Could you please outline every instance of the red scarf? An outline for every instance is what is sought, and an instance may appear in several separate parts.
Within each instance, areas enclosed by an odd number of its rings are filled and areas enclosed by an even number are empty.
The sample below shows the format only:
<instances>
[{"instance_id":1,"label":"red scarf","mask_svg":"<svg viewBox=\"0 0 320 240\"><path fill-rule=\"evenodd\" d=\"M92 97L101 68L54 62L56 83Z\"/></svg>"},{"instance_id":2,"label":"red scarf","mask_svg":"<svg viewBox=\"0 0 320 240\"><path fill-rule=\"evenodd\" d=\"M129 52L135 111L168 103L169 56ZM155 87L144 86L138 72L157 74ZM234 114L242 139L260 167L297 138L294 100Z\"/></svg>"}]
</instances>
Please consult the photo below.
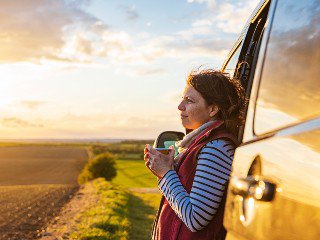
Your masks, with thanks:
<instances>
[{"instance_id":1,"label":"red scarf","mask_svg":"<svg viewBox=\"0 0 320 240\"><path fill-rule=\"evenodd\" d=\"M224 239L226 232L223 226L223 218L226 193L227 189L226 187L224 196L220 205L212 221L203 229L197 232L191 232L173 210L164 196L162 197L159 209L154 223L153 232L153 239L158 240L207 240ZM214 121L203 133L199 135L183 154L180 159L176 171L184 188L190 194L195 174L197 163L197 157L202 148L209 142L216 139L225 138L232 141L237 147L238 142L235 137L227 132L223 127L223 121Z\"/></svg>"}]
</instances>

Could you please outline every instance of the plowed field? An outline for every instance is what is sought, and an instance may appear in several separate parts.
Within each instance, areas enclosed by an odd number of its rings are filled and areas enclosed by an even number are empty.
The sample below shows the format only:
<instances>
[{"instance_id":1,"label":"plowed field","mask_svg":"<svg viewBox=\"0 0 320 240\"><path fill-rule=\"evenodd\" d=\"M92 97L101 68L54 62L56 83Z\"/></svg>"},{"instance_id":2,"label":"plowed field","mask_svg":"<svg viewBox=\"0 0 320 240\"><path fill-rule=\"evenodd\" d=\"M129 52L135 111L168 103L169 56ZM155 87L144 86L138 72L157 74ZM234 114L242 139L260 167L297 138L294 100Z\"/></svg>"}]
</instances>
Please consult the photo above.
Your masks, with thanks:
<instances>
[{"instance_id":1,"label":"plowed field","mask_svg":"<svg viewBox=\"0 0 320 240\"><path fill-rule=\"evenodd\" d=\"M40 235L42 230L51 219L55 218L61 208L72 196L77 189L76 179L88 157L84 148L67 147L33 146L29 147L26 146L22 147L0 147L0 239L11 240L35 239Z\"/></svg>"}]
</instances>

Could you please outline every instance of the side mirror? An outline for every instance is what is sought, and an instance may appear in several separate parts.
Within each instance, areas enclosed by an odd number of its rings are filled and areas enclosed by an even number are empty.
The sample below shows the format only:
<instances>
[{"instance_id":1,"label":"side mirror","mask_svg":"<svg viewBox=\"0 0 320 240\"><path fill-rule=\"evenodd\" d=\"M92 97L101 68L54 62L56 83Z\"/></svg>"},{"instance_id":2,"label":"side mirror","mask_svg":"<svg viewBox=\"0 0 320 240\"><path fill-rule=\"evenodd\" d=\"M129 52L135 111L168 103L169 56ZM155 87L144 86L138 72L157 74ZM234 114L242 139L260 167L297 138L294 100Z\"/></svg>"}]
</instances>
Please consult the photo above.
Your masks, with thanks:
<instances>
[{"instance_id":1,"label":"side mirror","mask_svg":"<svg viewBox=\"0 0 320 240\"><path fill-rule=\"evenodd\" d=\"M175 142L178 141L182 140L185 135L185 134L181 132L171 131L164 131L166 132L162 132L157 138L154 143L154 147L157 148L167 148L172 145L174 145Z\"/></svg>"}]
</instances>

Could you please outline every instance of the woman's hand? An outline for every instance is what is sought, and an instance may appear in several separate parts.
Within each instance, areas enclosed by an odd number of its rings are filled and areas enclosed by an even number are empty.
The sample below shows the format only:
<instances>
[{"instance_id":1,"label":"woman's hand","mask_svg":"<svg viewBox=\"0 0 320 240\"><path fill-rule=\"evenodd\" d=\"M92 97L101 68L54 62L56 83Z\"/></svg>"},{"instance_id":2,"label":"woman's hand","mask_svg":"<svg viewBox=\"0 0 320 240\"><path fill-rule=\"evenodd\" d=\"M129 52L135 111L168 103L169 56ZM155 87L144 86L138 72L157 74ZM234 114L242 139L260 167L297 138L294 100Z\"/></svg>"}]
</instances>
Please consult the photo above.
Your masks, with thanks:
<instances>
[{"instance_id":1,"label":"woman's hand","mask_svg":"<svg viewBox=\"0 0 320 240\"><path fill-rule=\"evenodd\" d=\"M170 170L173 169L174 155L175 151L172 145L170 148L172 149L168 155L161 153L153 148L148 144L147 144L144 150L144 158L146 167L149 168L152 173L160 179Z\"/></svg>"}]
</instances>

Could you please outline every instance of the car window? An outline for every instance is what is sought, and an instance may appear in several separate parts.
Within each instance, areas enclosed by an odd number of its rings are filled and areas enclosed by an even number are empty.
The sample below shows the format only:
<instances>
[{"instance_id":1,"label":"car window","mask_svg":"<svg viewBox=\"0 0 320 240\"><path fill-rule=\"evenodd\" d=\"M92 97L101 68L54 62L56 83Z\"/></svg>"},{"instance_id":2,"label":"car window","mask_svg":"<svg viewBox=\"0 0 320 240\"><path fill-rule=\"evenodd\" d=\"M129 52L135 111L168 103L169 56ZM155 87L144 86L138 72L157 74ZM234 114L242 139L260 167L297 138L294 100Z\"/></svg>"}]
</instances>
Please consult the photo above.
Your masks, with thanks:
<instances>
[{"instance_id":1,"label":"car window","mask_svg":"<svg viewBox=\"0 0 320 240\"><path fill-rule=\"evenodd\" d=\"M318 2L314 0L296 1L279 1L276 10L270 34L260 86L256 105L254 127L255 133L259 135L300 122L300 121L310 119L320 114L320 86L319 79L320 71L319 67L320 57L320 50L319 46L320 38L319 28L320 24L320 10Z\"/></svg>"},{"instance_id":2,"label":"car window","mask_svg":"<svg viewBox=\"0 0 320 240\"><path fill-rule=\"evenodd\" d=\"M231 77L235 76L234 75L234 73L236 69L239 57L241 50L240 45L241 47L241 43L240 42L237 48L234 52L232 56L230 58L227 64L224 69L224 72L228 73L230 76Z\"/></svg>"}]
</instances>

